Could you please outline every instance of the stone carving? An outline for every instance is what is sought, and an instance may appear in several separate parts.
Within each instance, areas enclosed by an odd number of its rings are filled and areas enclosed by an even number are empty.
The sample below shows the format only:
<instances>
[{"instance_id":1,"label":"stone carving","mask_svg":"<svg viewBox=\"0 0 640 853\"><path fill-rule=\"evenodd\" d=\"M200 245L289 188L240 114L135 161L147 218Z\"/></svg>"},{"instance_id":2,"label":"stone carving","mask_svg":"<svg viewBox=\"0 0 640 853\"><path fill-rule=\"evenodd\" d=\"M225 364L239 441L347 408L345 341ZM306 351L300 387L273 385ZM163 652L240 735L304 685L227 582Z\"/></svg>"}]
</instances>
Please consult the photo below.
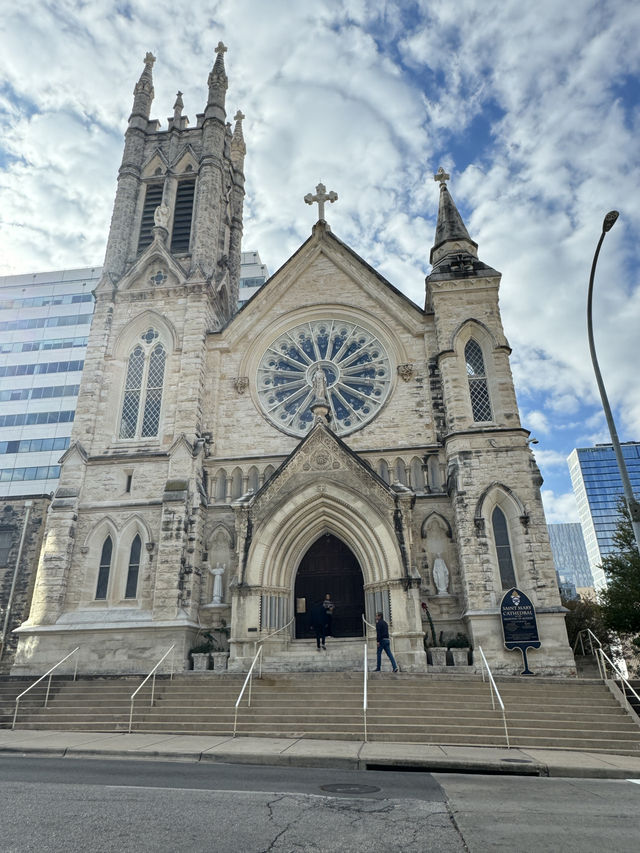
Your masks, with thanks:
<instances>
[{"instance_id":1,"label":"stone carving","mask_svg":"<svg viewBox=\"0 0 640 853\"><path fill-rule=\"evenodd\" d=\"M448 595L449 577L449 571L443 558L439 554L435 559L433 565L433 572L432 572L437 591L437 595Z\"/></svg>"},{"instance_id":2,"label":"stone carving","mask_svg":"<svg viewBox=\"0 0 640 853\"><path fill-rule=\"evenodd\" d=\"M322 368L318 367L313 374L312 379L312 386L314 394L314 401L327 402L327 382L325 373Z\"/></svg>"},{"instance_id":3,"label":"stone carving","mask_svg":"<svg viewBox=\"0 0 640 853\"><path fill-rule=\"evenodd\" d=\"M318 203L318 217L319 221L324 221L324 206L326 201L332 203L338 200L338 195L334 191L326 192L326 186L320 182L316 187L316 195L309 193L304 196L304 201L311 206L314 202Z\"/></svg>"},{"instance_id":4,"label":"stone carving","mask_svg":"<svg viewBox=\"0 0 640 853\"><path fill-rule=\"evenodd\" d=\"M249 378L246 376L237 377L234 381L234 386L236 390L239 394L243 394L248 388L249 384Z\"/></svg>"},{"instance_id":5,"label":"stone carving","mask_svg":"<svg viewBox=\"0 0 640 853\"><path fill-rule=\"evenodd\" d=\"M170 213L169 207L165 204L161 204L155 208L154 215L154 222L155 226L165 228L163 229L168 229L168 225Z\"/></svg>"},{"instance_id":6,"label":"stone carving","mask_svg":"<svg viewBox=\"0 0 640 853\"><path fill-rule=\"evenodd\" d=\"M227 565L218 563L217 564L215 569L208 568L213 577L213 592L211 604L216 605L223 604L223 598L222 579Z\"/></svg>"},{"instance_id":7,"label":"stone carving","mask_svg":"<svg viewBox=\"0 0 640 853\"><path fill-rule=\"evenodd\" d=\"M413 375L414 371L414 365L411 363L398 364L397 371L398 375L406 382L410 380Z\"/></svg>"},{"instance_id":8,"label":"stone carving","mask_svg":"<svg viewBox=\"0 0 640 853\"><path fill-rule=\"evenodd\" d=\"M438 170L434 176L434 181L439 182L443 187L450 178L450 175L445 172L444 168L441 165Z\"/></svg>"}]
</instances>

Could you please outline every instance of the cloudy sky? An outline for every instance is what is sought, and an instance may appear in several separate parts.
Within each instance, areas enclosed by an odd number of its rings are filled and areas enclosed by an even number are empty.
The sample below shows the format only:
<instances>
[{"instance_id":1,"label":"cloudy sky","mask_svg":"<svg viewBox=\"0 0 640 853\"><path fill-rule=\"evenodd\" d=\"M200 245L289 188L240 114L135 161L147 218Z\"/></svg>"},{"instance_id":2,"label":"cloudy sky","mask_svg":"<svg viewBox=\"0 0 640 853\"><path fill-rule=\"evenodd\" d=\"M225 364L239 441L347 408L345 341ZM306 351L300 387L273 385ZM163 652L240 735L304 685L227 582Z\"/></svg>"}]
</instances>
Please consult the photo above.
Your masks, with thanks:
<instances>
[{"instance_id":1,"label":"cloudy sky","mask_svg":"<svg viewBox=\"0 0 640 853\"><path fill-rule=\"evenodd\" d=\"M590 264L605 212L616 207L621 218L606 239L599 263L594 304L598 353L622 440L640 440L640 381L636 365L640 319L640 5L634 0L579 0L575 2L504 0L167 0L22 0L3 9L0 30L0 275L102 264L132 90L148 49L156 55L154 117L166 127L178 88L184 92L185 112L193 122L206 103L206 83L219 39L227 45L228 117L240 106L245 114L246 159L245 250L257 249L273 273L309 234L315 216L301 199L321 178L340 198L326 213L334 232L413 300L422 304L439 194L432 175L441 164L451 174L450 189L484 261L503 272L501 303L523 422L539 440L535 454L545 477L544 496L549 522L578 520L565 460L571 448L608 440L589 360L585 326L585 304Z\"/></svg>"}]
</instances>

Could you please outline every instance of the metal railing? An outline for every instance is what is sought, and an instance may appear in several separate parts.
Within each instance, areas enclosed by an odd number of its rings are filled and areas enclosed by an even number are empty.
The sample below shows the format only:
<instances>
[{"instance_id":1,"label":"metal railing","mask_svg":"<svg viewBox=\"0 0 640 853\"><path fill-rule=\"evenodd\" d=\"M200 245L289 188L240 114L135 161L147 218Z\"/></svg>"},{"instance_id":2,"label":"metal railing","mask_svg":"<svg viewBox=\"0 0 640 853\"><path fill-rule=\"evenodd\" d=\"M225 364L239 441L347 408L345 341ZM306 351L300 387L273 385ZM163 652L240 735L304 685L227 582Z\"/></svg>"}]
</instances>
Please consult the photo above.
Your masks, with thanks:
<instances>
[{"instance_id":1,"label":"metal railing","mask_svg":"<svg viewBox=\"0 0 640 853\"><path fill-rule=\"evenodd\" d=\"M491 698L493 711L495 709L495 698L497 698L502 714L507 748L510 748L509 737L504 704L502 700L491 671L481 646L478 647L483 663L482 672L482 679L485 681L484 669L486 669L490 685Z\"/></svg>"},{"instance_id":2,"label":"metal railing","mask_svg":"<svg viewBox=\"0 0 640 853\"><path fill-rule=\"evenodd\" d=\"M257 651L258 646L262 646L267 640L289 627L295 620L295 615L282 627L277 629L266 636L254 642L254 655Z\"/></svg>"},{"instance_id":3,"label":"metal railing","mask_svg":"<svg viewBox=\"0 0 640 853\"><path fill-rule=\"evenodd\" d=\"M150 706L153 706L155 690L155 679L157 670L164 661L173 651L176 644L173 644L161 658L145 678L141 684L130 697L130 711L128 733L131 733L135 698L139 692L150 678L152 678L152 688L151 693ZM174 665L174 657L172 654L171 661L171 665L170 678L173 679Z\"/></svg>"},{"instance_id":4,"label":"metal railing","mask_svg":"<svg viewBox=\"0 0 640 853\"><path fill-rule=\"evenodd\" d=\"M607 677L606 663L608 663L614 674L614 681L619 679L622 683L637 700L640 704L640 697L624 675L605 653L602 647L596 649L596 655L603 680L606 681ZM629 701L625 689L621 689L625 702L625 707L629 713L633 713L633 709Z\"/></svg>"},{"instance_id":5,"label":"metal railing","mask_svg":"<svg viewBox=\"0 0 640 853\"><path fill-rule=\"evenodd\" d=\"M368 671L367 648L367 644L365 641L364 646L364 659L363 668L364 674L363 697L363 712L364 734L364 742L367 742L367 719L368 697Z\"/></svg>"},{"instance_id":6,"label":"metal railing","mask_svg":"<svg viewBox=\"0 0 640 853\"><path fill-rule=\"evenodd\" d=\"M45 709L48 705L48 701L51 682L51 676L55 669L79 651L80 647L76 647L73 651L68 654L59 661L34 683L20 694L16 697L14 714L11 728L14 729L18 712L20 700L31 690L44 679L48 677L48 681L44 704ZM78 660L76 656L73 679L75 681L77 676Z\"/></svg>"},{"instance_id":7,"label":"metal railing","mask_svg":"<svg viewBox=\"0 0 640 853\"><path fill-rule=\"evenodd\" d=\"M253 671L257 661L260 661L259 673L258 677L262 679L262 655L263 647L260 645L253 660L235 705L234 722L233 737L235 737L237 732L237 718L239 706L248 683L249 686L248 701L247 707L251 707L252 681Z\"/></svg>"},{"instance_id":8,"label":"metal railing","mask_svg":"<svg viewBox=\"0 0 640 853\"><path fill-rule=\"evenodd\" d=\"M574 656L577 652L578 643L580 644L582 656L586 655L584 639L587 638L590 648L590 654L596 656L596 651L594 648L594 640L597 645L597 648L602 648L602 643L594 633L588 627L580 631L577 636L573 649Z\"/></svg>"}]
</instances>

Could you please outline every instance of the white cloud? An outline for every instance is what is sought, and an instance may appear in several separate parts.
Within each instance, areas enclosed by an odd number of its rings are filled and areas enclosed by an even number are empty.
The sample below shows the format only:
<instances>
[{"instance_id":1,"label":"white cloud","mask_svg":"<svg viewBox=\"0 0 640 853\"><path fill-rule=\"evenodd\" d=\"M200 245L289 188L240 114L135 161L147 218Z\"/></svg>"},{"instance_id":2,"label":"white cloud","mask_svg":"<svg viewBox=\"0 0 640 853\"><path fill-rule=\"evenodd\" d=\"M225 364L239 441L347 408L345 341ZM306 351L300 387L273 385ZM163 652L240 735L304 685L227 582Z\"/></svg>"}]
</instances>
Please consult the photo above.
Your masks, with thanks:
<instances>
[{"instance_id":1,"label":"white cloud","mask_svg":"<svg viewBox=\"0 0 640 853\"><path fill-rule=\"evenodd\" d=\"M52 4L27 0L3 10L4 47L0 60L0 110L4 131L0 147L0 274L102 263L131 94L147 49L156 53L154 115L165 123L179 87L192 123L205 104L207 78L218 39L227 43L228 113L243 108L247 143L244 247L257 249L274 272L309 234L315 216L301 199L321 178L340 198L327 212L333 231L420 305L439 198L432 174L442 163L452 175L450 187L483 260L502 271L501 307L506 334L513 348L513 373L530 428L545 432L545 442L607 440L586 342L585 307L589 269L604 212L615 207L622 213L601 252L594 302L597 348L604 377L624 438L640 438L640 397L636 367L640 318L640 215L637 78L640 67L640 7L629 0L591 0L573 5L544 0L528 5L515 0L420 0L414 4L365 0L317 0L312 4L278 0L212 0L197 2L134 0L120 6L106 0L83 4L62 0Z\"/></svg>"},{"instance_id":2,"label":"white cloud","mask_svg":"<svg viewBox=\"0 0 640 853\"><path fill-rule=\"evenodd\" d=\"M573 492L569 492L562 494L555 494L552 490L546 489L542 489L542 497L547 523L564 523L579 522L576 500Z\"/></svg>"}]
</instances>

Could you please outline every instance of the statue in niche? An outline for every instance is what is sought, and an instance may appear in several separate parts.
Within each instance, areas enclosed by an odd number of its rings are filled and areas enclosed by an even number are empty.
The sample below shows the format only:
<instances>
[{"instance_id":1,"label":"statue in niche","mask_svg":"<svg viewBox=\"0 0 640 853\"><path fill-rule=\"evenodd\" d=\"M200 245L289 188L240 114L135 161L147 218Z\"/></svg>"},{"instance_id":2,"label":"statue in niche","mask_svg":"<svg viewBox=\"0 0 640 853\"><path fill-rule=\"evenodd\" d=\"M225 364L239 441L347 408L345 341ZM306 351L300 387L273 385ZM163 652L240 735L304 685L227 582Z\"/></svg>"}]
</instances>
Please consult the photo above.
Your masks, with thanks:
<instances>
[{"instance_id":1,"label":"statue in niche","mask_svg":"<svg viewBox=\"0 0 640 853\"><path fill-rule=\"evenodd\" d=\"M226 568L226 564L221 564L218 562L215 569L209 568L209 572L213 575L213 591L211 604L216 605L223 604L223 599L222 578Z\"/></svg>"},{"instance_id":2,"label":"statue in niche","mask_svg":"<svg viewBox=\"0 0 640 853\"><path fill-rule=\"evenodd\" d=\"M437 591L437 595L448 595L449 579L449 571L445 562L440 553L433 562L433 570L432 572L434 581Z\"/></svg>"},{"instance_id":3,"label":"statue in niche","mask_svg":"<svg viewBox=\"0 0 640 853\"><path fill-rule=\"evenodd\" d=\"M155 208L154 213L154 223L156 227L161 227L167 230L170 213L169 207L163 203Z\"/></svg>"}]
</instances>

